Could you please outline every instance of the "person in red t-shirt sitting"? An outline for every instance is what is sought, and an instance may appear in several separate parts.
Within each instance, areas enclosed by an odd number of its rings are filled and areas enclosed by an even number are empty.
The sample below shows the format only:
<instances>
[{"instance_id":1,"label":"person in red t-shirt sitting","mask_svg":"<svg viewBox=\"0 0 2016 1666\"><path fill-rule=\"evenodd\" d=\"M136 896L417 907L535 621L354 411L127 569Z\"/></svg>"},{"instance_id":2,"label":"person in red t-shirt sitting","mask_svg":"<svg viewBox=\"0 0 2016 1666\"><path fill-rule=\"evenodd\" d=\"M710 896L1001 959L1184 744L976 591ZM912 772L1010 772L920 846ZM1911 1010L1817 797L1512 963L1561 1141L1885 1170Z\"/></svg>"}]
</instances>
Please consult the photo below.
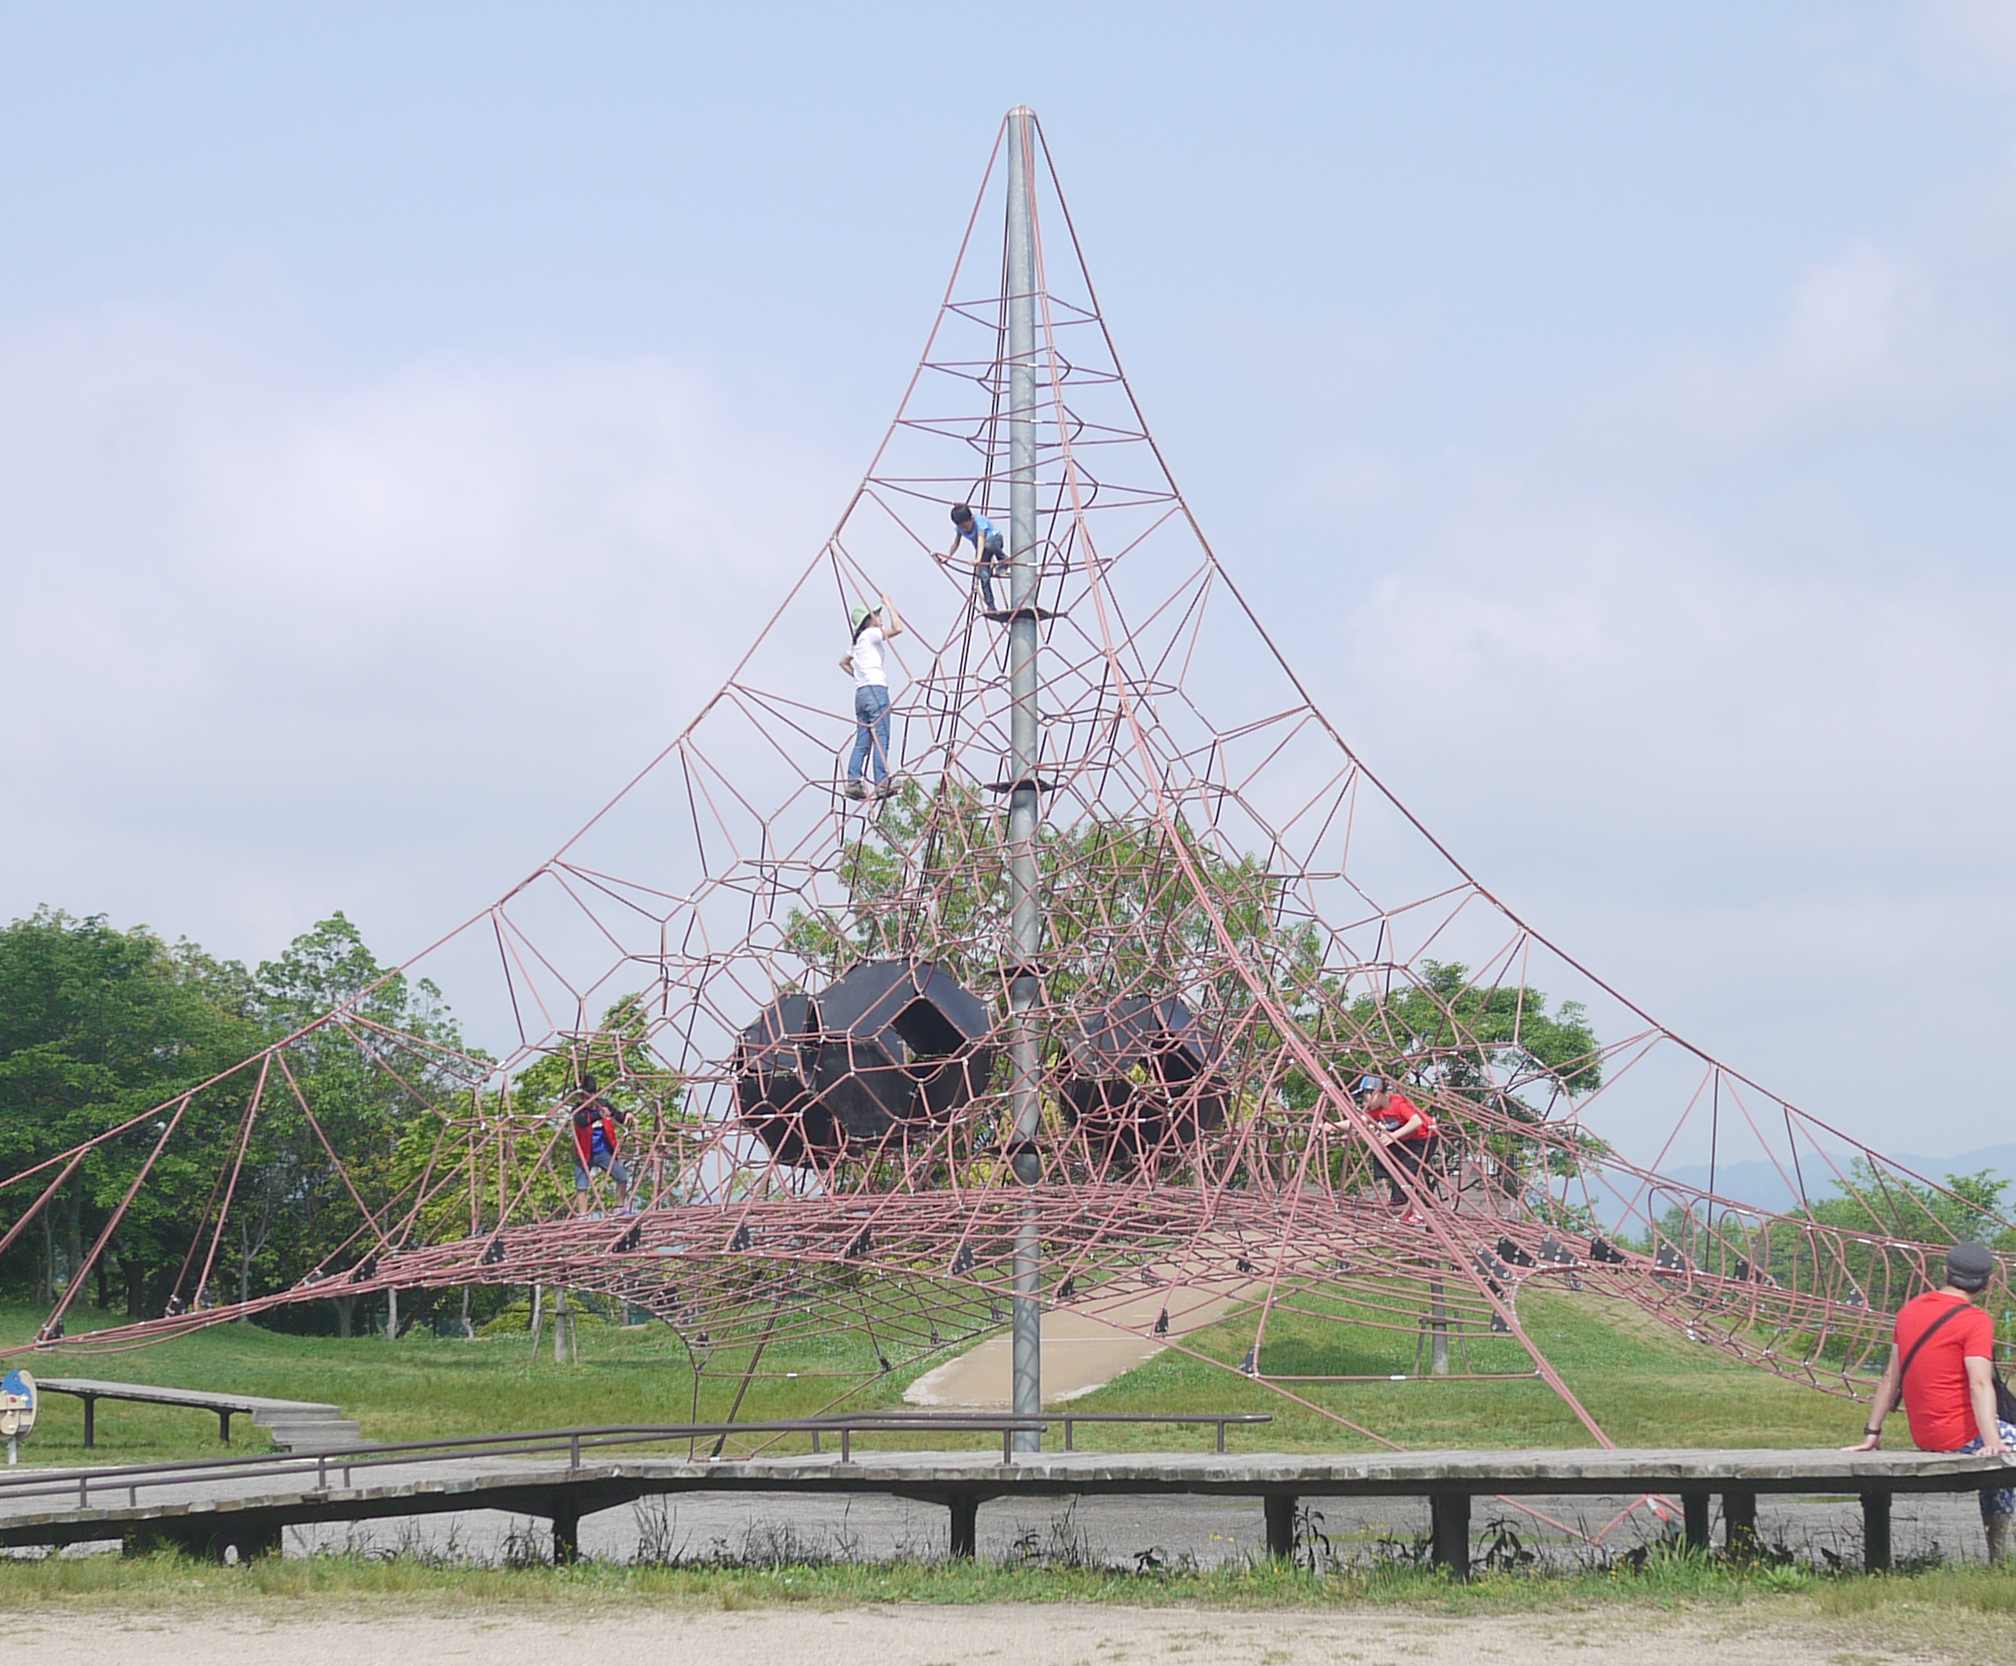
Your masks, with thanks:
<instances>
[{"instance_id":1,"label":"person in red t-shirt sitting","mask_svg":"<svg viewBox=\"0 0 2016 1666\"><path fill-rule=\"evenodd\" d=\"M1902 1397L1914 1442L1921 1451L2002 1454L2016 1448L2016 1427L1997 1418L1993 1374L1993 1322L1975 1303L1986 1289L1997 1265L1993 1253L1978 1243L1960 1243L1948 1253L1945 1287L1920 1294L1902 1306L1895 1319L1892 1356L1875 1392L1863 1440L1845 1451L1868 1451L1880 1446L1882 1422ZM2016 1488L1984 1489L1979 1496L1991 1563L2000 1563L2007 1553L2016 1505Z\"/></svg>"},{"instance_id":2,"label":"person in red t-shirt sitting","mask_svg":"<svg viewBox=\"0 0 2016 1666\"><path fill-rule=\"evenodd\" d=\"M1401 1223L1421 1226L1423 1218L1410 1202L1408 1184L1411 1180L1416 1195L1428 1184L1427 1167L1439 1151L1439 1129L1432 1116L1395 1089L1389 1078L1367 1074L1357 1082L1353 1095L1379 1131L1375 1136L1375 1154L1386 1172L1393 1206L1405 1209Z\"/></svg>"}]
</instances>

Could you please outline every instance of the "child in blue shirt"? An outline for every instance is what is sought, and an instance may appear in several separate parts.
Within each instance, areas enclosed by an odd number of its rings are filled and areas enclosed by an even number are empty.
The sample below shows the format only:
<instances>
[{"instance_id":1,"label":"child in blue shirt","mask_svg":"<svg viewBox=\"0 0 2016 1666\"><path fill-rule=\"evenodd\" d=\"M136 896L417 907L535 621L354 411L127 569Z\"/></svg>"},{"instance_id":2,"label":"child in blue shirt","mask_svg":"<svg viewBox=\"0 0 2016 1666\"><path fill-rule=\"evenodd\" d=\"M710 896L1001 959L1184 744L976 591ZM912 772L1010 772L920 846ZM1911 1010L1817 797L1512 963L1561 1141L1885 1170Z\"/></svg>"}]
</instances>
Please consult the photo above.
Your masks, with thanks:
<instances>
[{"instance_id":1,"label":"child in blue shirt","mask_svg":"<svg viewBox=\"0 0 2016 1666\"><path fill-rule=\"evenodd\" d=\"M948 560L957 555L959 540L964 539L974 546L977 573L988 612L997 611L992 579L998 575L1006 579L1008 557L1001 534L986 517L977 514L965 503L952 506L951 517L955 527L955 535L947 554Z\"/></svg>"}]
</instances>

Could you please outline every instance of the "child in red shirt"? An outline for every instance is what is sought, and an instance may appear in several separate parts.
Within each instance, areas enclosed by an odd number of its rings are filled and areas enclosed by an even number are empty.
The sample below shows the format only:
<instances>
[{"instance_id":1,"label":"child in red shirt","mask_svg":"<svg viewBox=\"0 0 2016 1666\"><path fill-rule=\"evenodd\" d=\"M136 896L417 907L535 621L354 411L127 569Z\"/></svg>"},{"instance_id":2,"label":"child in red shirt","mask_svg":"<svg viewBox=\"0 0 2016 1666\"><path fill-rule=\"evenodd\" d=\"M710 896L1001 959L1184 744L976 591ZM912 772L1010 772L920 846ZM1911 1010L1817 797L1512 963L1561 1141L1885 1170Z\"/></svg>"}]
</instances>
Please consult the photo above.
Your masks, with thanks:
<instances>
[{"instance_id":1,"label":"child in red shirt","mask_svg":"<svg viewBox=\"0 0 2016 1666\"><path fill-rule=\"evenodd\" d=\"M1376 1153L1387 1175L1393 1207L1406 1209L1401 1222L1407 1225L1423 1225L1423 1217L1410 1205L1408 1185L1411 1181L1417 1193L1425 1183L1424 1170L1439 1151L1439 1129L1432 1116L1398 1092L1387 1078L1375 1075L1363 1076L1353 1090L1365 1112L1380 1129Z\"/></svg>"}]
</instances>

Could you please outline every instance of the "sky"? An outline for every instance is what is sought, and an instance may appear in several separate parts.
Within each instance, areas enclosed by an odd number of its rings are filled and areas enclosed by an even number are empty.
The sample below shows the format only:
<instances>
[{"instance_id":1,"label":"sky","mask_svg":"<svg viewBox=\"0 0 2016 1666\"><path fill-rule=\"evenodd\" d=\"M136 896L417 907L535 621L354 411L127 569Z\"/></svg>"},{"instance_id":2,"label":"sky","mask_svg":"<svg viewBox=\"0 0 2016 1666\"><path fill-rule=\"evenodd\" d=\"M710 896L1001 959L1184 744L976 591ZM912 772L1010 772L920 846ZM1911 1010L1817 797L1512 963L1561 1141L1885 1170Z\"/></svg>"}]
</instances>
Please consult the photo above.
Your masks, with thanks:
<instances>
[{"instance_id":1,"label":"sky","mask_svg":"<svg viewBox=\"0 0 2016 1666\"><path fill-rule=\"evenodd\" d=\"M2016 1109L1993 1060L2013 993L2016 623L2016 7L1990 0L1905 3L1026 5L31 5L0 2L0 772L0 919L51 904L257 961L339 907L388 961L410 955L519 879L690 718L841 512L914 364L1003 110L1024 101L1040 112L1120 351L1169 461L1211 539L1341 732L1495 895L1678 1032L1852 1134L1937 1157L2005 1139Z\"/></svg>"}]
</instances>

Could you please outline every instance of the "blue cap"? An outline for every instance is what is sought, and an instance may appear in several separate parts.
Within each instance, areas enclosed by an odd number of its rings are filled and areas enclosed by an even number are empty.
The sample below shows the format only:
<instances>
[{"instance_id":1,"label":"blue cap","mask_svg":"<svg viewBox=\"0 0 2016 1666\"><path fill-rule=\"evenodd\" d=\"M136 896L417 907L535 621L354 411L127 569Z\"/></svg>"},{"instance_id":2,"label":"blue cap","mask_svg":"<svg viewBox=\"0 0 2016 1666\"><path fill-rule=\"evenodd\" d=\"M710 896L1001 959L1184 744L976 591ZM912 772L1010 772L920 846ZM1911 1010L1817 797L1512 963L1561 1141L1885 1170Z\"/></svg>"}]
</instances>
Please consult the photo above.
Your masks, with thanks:
<instances>
[{"instance_id":1,"label":"blue cap","mask_svg":"<svg viewBox=\"0 0 2016 1666\"><path fill-rule=\"evenodd\" d=\"M1377 1093L1387 1085L1381 1076L1369 1074L1360 1078L1353 1090L1355 1094Z\"/></svg>"}]
</instances>

